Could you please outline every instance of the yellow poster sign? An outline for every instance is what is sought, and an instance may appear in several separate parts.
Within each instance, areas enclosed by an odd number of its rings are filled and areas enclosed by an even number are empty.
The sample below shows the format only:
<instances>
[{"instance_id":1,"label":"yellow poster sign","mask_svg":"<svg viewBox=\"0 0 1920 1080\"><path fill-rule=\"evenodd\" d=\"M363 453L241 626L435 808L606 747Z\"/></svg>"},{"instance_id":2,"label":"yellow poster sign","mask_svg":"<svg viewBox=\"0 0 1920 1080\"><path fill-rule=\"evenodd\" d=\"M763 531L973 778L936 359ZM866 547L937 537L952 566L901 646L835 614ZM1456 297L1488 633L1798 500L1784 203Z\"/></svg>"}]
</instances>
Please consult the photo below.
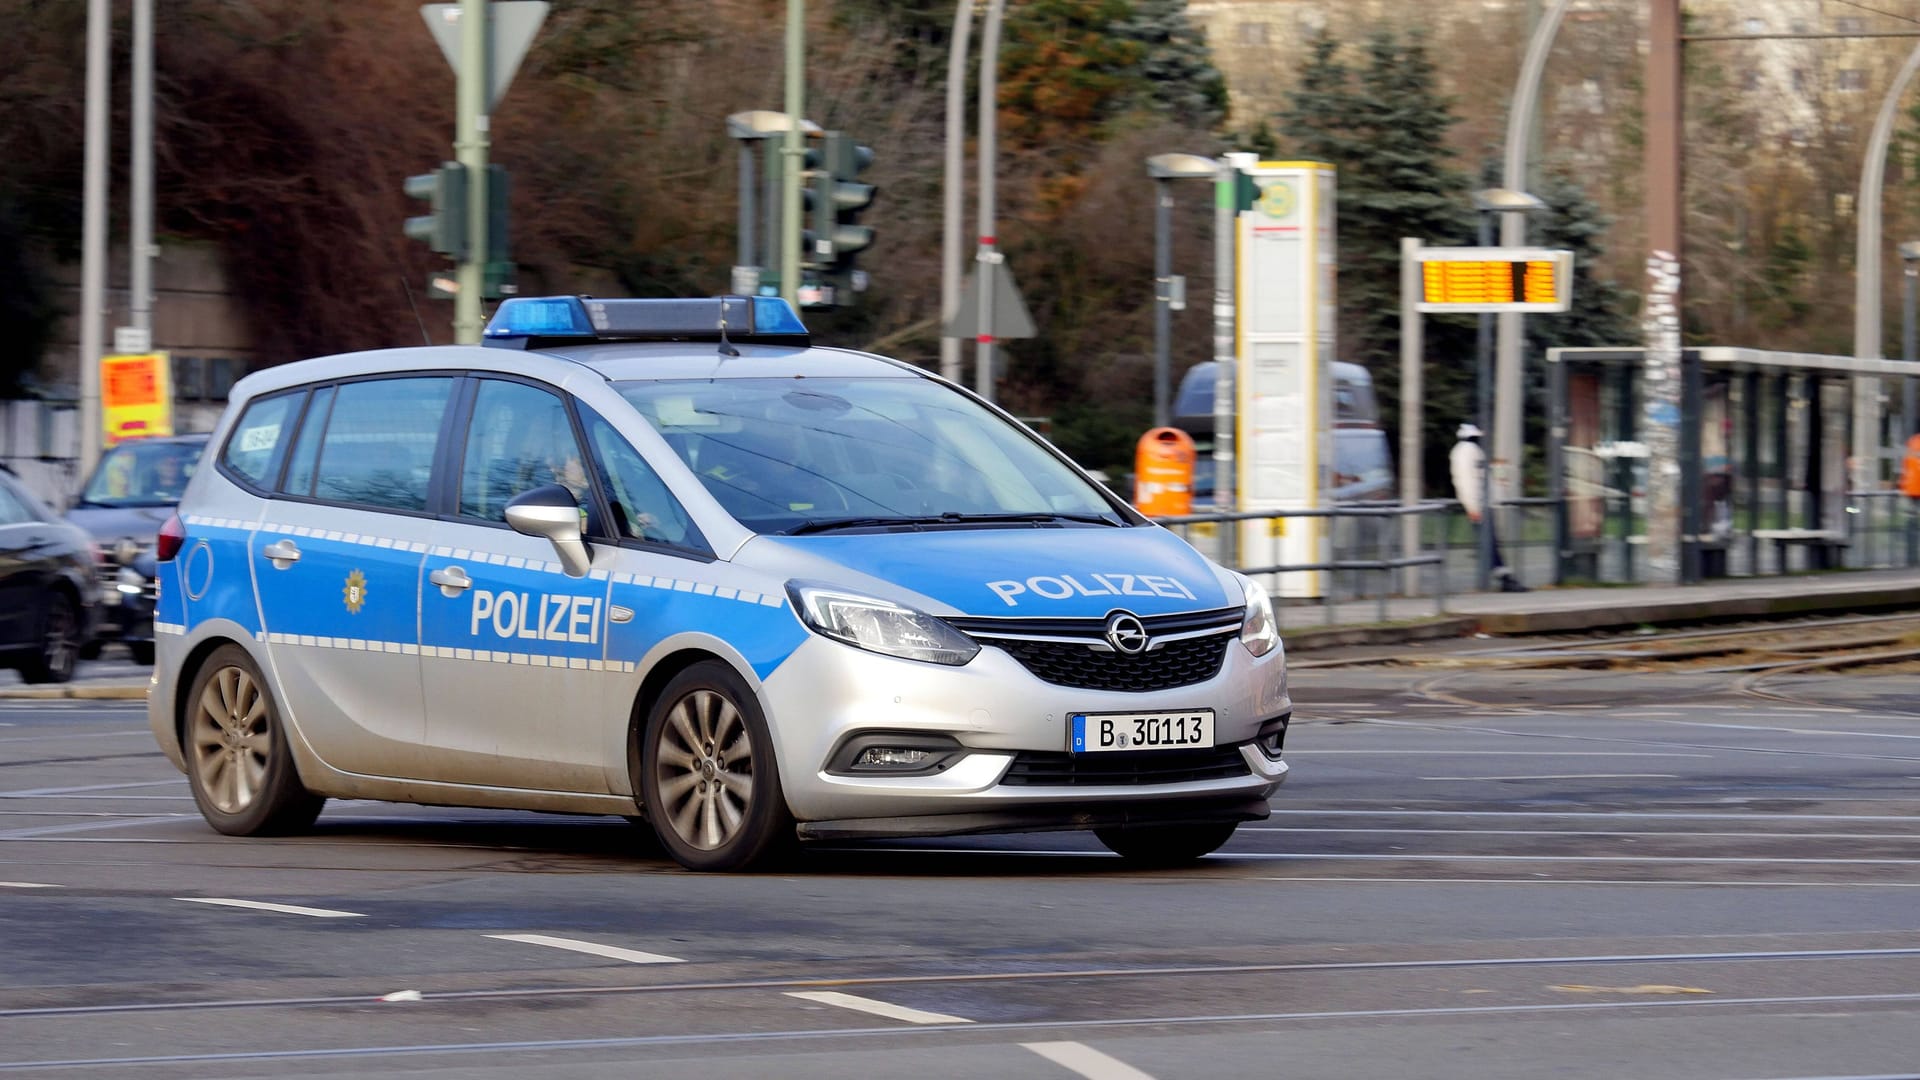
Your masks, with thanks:
<instances>
[{"instance_id":1,"label":"yellow poster sign","mask_svg":"<svg viewBox=\"0 0 1920 1080\"><path fill-rule=\"evenodd\" d=\"M170 359L166 352L148 354L104 356L101 360L101 397L104 445L110 447L126 439L173 434L173 398L170 376Z\"/></svg>"}]
</instances>

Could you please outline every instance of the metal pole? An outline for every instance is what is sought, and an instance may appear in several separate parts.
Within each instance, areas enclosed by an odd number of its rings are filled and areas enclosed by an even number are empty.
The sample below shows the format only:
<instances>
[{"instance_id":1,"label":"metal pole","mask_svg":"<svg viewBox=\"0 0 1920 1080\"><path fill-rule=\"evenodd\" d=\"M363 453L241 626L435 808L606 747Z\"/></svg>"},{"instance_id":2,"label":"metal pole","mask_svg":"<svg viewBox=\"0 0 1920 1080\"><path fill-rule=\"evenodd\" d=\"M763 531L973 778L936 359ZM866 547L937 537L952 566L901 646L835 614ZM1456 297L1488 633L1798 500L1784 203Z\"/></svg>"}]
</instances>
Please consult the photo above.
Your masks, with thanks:
<instances>
[{"instance_id":1,"label":"metal pole","mask_svg":"<svg viewBox=\"0 0 1920 1080\"><path fill-rule=\"evenodd\" d=\"M482 307L488 219L487 172L489 141L487 49L490 17L488 0L461 0L461 61L457 73L457 102L456 161L465 168L467 191L466 252L456 265L454 334L456 343L475 344L481 340Z\"/></svg>"},{"instance_id":2,"label":"metal pole","mask_svg":"<svg viewBox=\"0 0 1920 1080\"><path fill-rule=\"evenodd\" d=\"M1856 208L1856 239L1855 358L1878 358L1881 354L1881 310L1882 194L1887 152L1900 100L1920 65L1920 45L1916 45L1902 65L1882 102L1863 162ZM1853 379L1853 424L1851 489L1865 491L1877 485L1880 474L1879 378L1862 376Z\"/></svg>"},{"instance_id":3,"label":"metal pole","mask_svg":"<svg viewBox=\"0 0 1920 1080\"><path fill-rule=\"evenodd\" d=\"M1517 496L1524 443L1522 420L1524 410L1523 315L1505 311L1497 317L1496 412L1491 429L1487 431L1489 464L1499 499L1505 500ZM1508 115L1502 185L1512 191L1527 191L1527 169L1530 153L1529 138L1537 113L1536 102L1546 59L1571 0L1554 0L1550 9L1536 17ZM1526 244L1525 211L1508 211L1501 214L1501 244L1516 247Z\"/></svg>"},{"instance_id":4,"label":"metal pole","mask_svg":"<svg viewBox=\"0 0 1920 1080\"><path fill-rule=\"evenodd\" d=\"M788 121L784 142L782 170L781 221L780 295L791 304L797 304L801 270L801 175L804 170L802 119L804 111L804 0L787 0L785 75L785 110Z\"/></svg>"},{"instance_id":5,"label":"metal pole","mask_svg":"<svg viewBox=\"0 0 1920 1080\"><path fill-rule=\"evenodd\" d=\"M947 77L946 102L946 139L943 190L941 318L941 375L954 383L961 379L961 340L947 335L944 328L957 317L961 296L961 256L964 191L965 85L974 6L973 0L961 0L956 6Z\"/></svg>"},{"instance_id":6,"label":"metal pole","mask_svg":"<svg viewBox=\"0 0 1920 1080\"><path fill-rule=\"evenodd\" d=\"M1155 325L1154 421L1155 427L1166 427L1170 421L1170 400L1171 210L1173 203L1170 181L1164 178L1155 180L1156 196L1155 231L1155 279L1154 283Z\"/></svg>"},{"instance_id":7,"label":"metal pole","mask_svg":"<svg viewBox=\"0 0 1920 1080\"><path fill-rule=\"evenodd\" d=\"M783 266L786 235L782 222L784 191L785 159L784 139L766 138L764 142L764 217L763 243L765 248L763 267L777 275Z\"/></svg>"},{"instance_id":8,"label":"metal pole","mask_svg":"<svg viewBox=\"0 0 1920 1080\"><path fill-rule=\"evenodd\" d=\"M738 219L736 264L742 267L763 265L758 260L755 230L757 209L755 204L756 186L753 140L741 139L738 150Z\"/></svg>"},{"instance_id":9,"label":"metal pole","mask_svg":"<svg viewBox=\"0 0 1920 1080\"><path fill-rule=\"evenodd\" d=\"M1652 0L1648 27L1649 49L1646 64L1645 184L1648 290L1642 327L1648 341L1643 370L1643 440L1648 450L1646 557L1650 580L1678 582L1681 574L1680 471L1678 440L1682 392L1680 335L1682 214L1681 209L1681 0Z\"/></svg>"},{"instance_id":10,"label":"metal pole","mask_svg":"<svg viewBox=\"0 0 1920 1080\"><path fill-rule=\"evenodd\" d=\"M977 109L979 129L978 190L978 246L976 251L978 300L978 316L976 362L976 391L987 400L994 401L994 370L993 303L995 271L1004 258L996 249L995 171L997 164L997 63L1004 0L990 0L984 23Z\"/></svg>"},{"instance_id":11,"label":"metal pole","mask_svg":"<svg viewBox=\"0 0 1920 1080\"><path fill-rule=\"evenodd\" d=\"M1215 223L1214 359L1216 366L1214 408L1215 507L1222 512L1232 512L1236 508L1235 433L1235 383L1237 373L1235 267L1239 163L1250 155L1228 154L1220 160L1215 189ZM1234 551L1240 529L1237 522L1223 525L1230 538L1222 550Z\"/></svg>"},{"instance_id":12,"label":"metal pole","mask_svg":"<svg viewBox=\"0 0 1920 1080\"><path fill-rule=\"evenodd\" d=\"M108 57L111 28L109 0L90 0L88 11L83 202L83 265L78 369L80 391L79 478L83 483L99 458L102 435L100 388L100 358L103 353L103 316L106 270L106 224L108 133Z\"/></svg>"},{"instance_id":13,"label":"metal pole","mask_svg":"<svg viewBox=\"0 0 1920 1080\"><path fill-rule=\"evenodd\" d=\"M1402 507L1411 508L1421 503L1423 482L1423 321L1415 306L1420 293L1420 266L1417 260L1423 242L1417 238L1401 238L1401 318L1400 489ZM1407 559L1418 557L1421 547L1421 514L1408 513L1401 516L1402 556ZM1411 596L1417 589L1420 567L1410 565L1405 572L1405 590Z\"/></svg>"},{"instance_id":14,"label":"metal pole","mask_svg":"<svg viewBox=\"0 0 1920 1080\"><path fill-rule=\"evenodd\" d=\"M1488 432L1492 422L1494 369L1494 315L1490 311L1478 314L1476 361L1476 423L1482 432L1482 440L1491 441ZM1483 443L1483 459L1479 486L1481 509L1477 532L1476 588L1483 592L1491 587L1494 544L1494 512L1491 456ZM1491 214L1482 210L1478 215L1478 245L1484 248L1491 245Z\"/></svg>"},{"instance_id":15,"label":"metal pole","mask_svg":"<svg viewBox=\"0 0 1920 1080\"><path fill-rule=\"evenodd\" d=\"M153 233L153 0L132 0L133 25L130 126L131 150L130 176L131 196L129 251L129 326L151 332Z\"/></svg>"}]
</instances>

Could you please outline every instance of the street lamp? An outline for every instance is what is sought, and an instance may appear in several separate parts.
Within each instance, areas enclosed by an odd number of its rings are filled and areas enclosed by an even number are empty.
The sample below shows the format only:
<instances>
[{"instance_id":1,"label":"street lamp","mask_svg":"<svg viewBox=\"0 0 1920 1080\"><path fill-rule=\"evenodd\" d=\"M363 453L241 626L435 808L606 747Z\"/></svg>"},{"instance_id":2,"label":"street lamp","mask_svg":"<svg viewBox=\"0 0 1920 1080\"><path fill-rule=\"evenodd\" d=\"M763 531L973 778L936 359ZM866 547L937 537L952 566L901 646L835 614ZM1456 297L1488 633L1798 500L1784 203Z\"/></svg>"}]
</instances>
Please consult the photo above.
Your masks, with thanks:
<instances>
[{"instance_id":1,"label":"street lamp","mask_svg":"<svg viewBox=\"0 0 1920 1080\"><path fill-rule=\"evenodd\" d=\"M1163 428L1170 423L1170 312L1177 306L1184 309L1184 277L1174 278L1170 271L1171 213L1173 204L1170 182L1179 179L1218 179L1220 165L1215 159L1184 153L1167 153L1147 158L1147 172L1156 183L1155 249L1155 350L1154 425Z\"/></svg>"},{"instance_id":2,"label":"street lamp","mask_svg":"<svg viewBox=\"0 0 1920 1080\"><path fill-rule=\"evenodd\" d=\"M1494 539L1492 493L1492 478L1495 463L1492 458L1494 313L1479 313L1476 370L1476 424L1484 439L1481 478L1481 518L1477 535L1477 587L1484 592L1491 584ZM1548 209L1547 204L1537 196L1516 189L1488 188L1474 191L1471 196L1478 218L1477 244L1481 248L1493 247L1492 225L1495 213L1531 213ZM1519 446L1504 449L1518 454Z\"/></svg>"}]
</instances>

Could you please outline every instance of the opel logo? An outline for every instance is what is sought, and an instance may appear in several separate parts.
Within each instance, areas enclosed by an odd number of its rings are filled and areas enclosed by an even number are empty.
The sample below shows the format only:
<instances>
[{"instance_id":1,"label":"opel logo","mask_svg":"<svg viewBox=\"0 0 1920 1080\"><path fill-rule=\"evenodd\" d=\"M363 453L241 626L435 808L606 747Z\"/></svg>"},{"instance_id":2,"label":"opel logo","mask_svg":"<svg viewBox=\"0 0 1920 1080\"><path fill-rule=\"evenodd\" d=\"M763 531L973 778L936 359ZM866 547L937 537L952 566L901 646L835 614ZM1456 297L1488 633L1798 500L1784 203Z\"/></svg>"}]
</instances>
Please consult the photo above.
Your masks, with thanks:
<instances>
[{"instance_id":1,"label":"opel logo","mask_svg":"<svg viewBox=\"0 0 1920 1080\"><path fill-rule=\"evenodd\" d=\"M1116 652L1126 655L1137 655L1146 651L1149 645L1149 637L1143 624L1138 617L1129 612L1119 611L1107 617L1104 639Z\"/></svg>"}]
</instances>

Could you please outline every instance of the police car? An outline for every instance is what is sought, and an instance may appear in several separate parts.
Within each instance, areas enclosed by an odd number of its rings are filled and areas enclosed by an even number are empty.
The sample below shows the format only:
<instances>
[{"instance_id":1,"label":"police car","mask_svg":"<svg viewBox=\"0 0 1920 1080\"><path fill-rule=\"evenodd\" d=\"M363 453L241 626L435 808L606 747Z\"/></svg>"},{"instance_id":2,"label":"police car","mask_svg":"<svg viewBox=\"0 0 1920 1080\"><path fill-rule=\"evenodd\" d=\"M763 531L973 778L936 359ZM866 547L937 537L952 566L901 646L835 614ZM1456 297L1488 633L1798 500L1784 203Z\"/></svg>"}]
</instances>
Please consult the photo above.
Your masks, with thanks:
<instances>
[{"instance_id":1,"label":"police car","mask_svg":"<svg viewBox=\"0 0 1920 1080\"><path fill-rule=\"evenodd\" d=\"M1008 414L917 367L862 352L812 346L797 314L775 297L623 301L558 296L504 301L478 345L408 348L335 355L262 370L240 381L175 516L162 527L151 726L213 828L239 836L305 829L329 797L618 815L646 820L675 859L691 869L743 869L797 841L1088 829L1117 854L1151 864L1192 860L1221 846L1241 821L1261 819L1288 769L1281 752L1291 709L1282 647L1267 593L1135 512Z\"/></svg>"}]
</instances>

